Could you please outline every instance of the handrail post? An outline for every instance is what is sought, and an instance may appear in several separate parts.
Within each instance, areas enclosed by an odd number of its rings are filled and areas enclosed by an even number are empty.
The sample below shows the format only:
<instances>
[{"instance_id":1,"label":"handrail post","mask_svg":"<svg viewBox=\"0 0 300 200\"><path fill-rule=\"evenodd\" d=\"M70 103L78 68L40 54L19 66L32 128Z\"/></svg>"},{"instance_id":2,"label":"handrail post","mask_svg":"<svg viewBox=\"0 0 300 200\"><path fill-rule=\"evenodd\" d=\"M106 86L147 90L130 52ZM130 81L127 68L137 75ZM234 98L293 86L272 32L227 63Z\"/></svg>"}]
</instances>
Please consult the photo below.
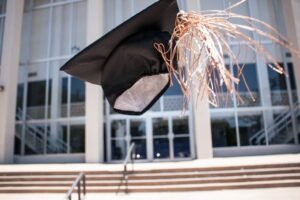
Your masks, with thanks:
<instances>
[{"instance_id":1,"label":"handrail post","mask_svg":"<svg viewBox=\"0 0 300 200\"><path fill-rule=\"evenodd\" d=\"M86 178L84 173L83 178L83 193L85 197L86 195Z\"/></svg>"},{"instance_id":2,"label":"handrail post","mask_svg":"<svg viewBox=\"0 0 300 200\"><path fill-rule=\"evenodd\" d=\"M125 193L128 193L128 169L127 165L129 161L129 158L133 166L133 160L134 160L133 156L133 152L135 152L135 144L133 141L130 146L127 152L123 165L123 179L121 180L121 184L124 179L125 181ZM133 170L133 167L132 168Z\"/></svg>"},{"instance_id":3,"label":"handrail post","mask_svg":"<svg viewBox=\"0 0 300 200\"><path fill-rule=\"evenodd\" d=\"M81 181L79 181L77 186L78 188L78 192L77 190L78 194L78 199L81 200Z\"/></svg>"}]
</instances>

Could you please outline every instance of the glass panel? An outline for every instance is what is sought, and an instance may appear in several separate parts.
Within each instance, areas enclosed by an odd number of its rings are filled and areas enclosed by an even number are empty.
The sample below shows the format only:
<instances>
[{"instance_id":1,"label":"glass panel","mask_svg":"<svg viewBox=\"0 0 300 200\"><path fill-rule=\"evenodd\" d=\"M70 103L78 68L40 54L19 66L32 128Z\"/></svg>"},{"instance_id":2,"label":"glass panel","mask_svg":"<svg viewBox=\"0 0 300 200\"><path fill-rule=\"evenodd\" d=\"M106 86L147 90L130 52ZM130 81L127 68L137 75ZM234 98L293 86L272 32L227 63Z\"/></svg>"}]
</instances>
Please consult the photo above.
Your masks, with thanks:
<instances>
[{"instance_id":1,"label":"glass panel","mask_svg":"<svg viewBox=\"0 0 300 200\"><path fill-rule=\"evenodd\" d=\"M3 41L4 33L5 21L5 17L0 17L0 65L2 61L2 55ZM1 72L1 67L0 69L0 74ZM1 3L0 5L1 7Z\"/></svg>"},{"instance_id":2,"label":"glass panel","mask_svg":"<svg viewBox=\"0 0 300 200\"><path fill-rule=\"evenodd\" d=\"M48 133L47 152L50 153L67 153L68 149L67 138L67 133L68 131L67 126L61 126L60 124L56 123L52 123L51 125L51 129L49 129Z\"/></svg>"},{"instance_id":3,"label":"glass panel","mask_svg":"<svg viewBox=\"0 0 300 200\"><path fill-rule=\"evenodd\" d=\"M68 79L69 78L66 77L62 78L61 91L62 95L61 93L61 117L67 117L68 115L67 111L68 109Z\"/></svg>"},{"instance_id":4,"label":"glass panel","mask_svg":"<svg viewBox=\"0 0 300 200\"><path fill-rule=\"evenodd\" d=\"M270 82L271 97L272 105L276 106L277 105L289 105L289 100L286 82L285 76L281 74L280 74L269 67L268 66L269 84ZM282 67L282 64L281 65Z\"/></svg>"},{"instance_id":5,"label":"glass panel","mask_svg":"<svg viewBox=\"0 0 300 200\"><path fill-rule=\"evenodd\" d=\"M85 114L85 83L82 81L76 78L72 77L71 80L71 116L84 116Z\"/></svg>"},{"instance_id":6,"label":"glass panel","mask_svg":"<svg viewBox=\"0 0 300 200\"><path fill-rule=\"evenodd\" d=\"M23 141L25 146L25 155L39 154L43 154L44 152L44 148L46 144L46 130L44 125L34 124L28 123L25 128L25 140Z\"/></svg>"},{"instance_id":7,"label":"glass panel","mask_svg":"<svg viewBox=\"0 0 300 200\"><path fill-rule=\"evenodd\" d=\"M126 120L116 120L111 123L111 136L112 138L123 137L126 135Z\"/></svg>"},{"instance_id":8,"label":"glass panel","mask_svg":"<svg viewBox=\"0 0 300 200\"><path fill-rule=\"evenodd\" d=\"M212 137L213 143L213 147L224 147L237 146L236 130L236 126L234 117L224 117L222 118L213 118L211 119Z\"/></svg>"},{"instance_id":9,"label":"glass panel","mask_svg":"<svg viewBox=\"0 0 300 200\"><path fill-rule=\"evenodd\" d=\"M111 143L111 154L112 152L111 156L112 160L121 160L125 159L126 154L127 150L127 147L126 140L122 140L123 139L119 140L112 140Z\"/></svg>"},{"instance_id":10,"label":"glass panel","mask_svg":"<svg viewBox=\"0 0 300 200\"><path fill-rule=\"evenodd\" d=\"M164 139L160 138L161 139L154 139L153 142L154 158L157 159L169 158L170 157L169 148L169 139L165 138Z\"/></svg>"},{"instance_id":11,"label":"glass panel","mask_svg":"<svg viewBox=\"0 0 300 200\"><path fill-rule=\"evenodd\" d=\"M84 125L75 125L70 127L70 141L71 153L84 153L85 151L85 129Z\"/></svg>"},{"instance_id":12,"label":"glass panel","mask_svg":"<svg viewBox=\"0 0 300 200\"><path fill-rule=\"evenodd\" d=\"M74 19L73 24L72 30L73 36L72 35L73 39L71 46L71 50L73 54L77 53L85 47L86 47L86 35L87 31L86 30L87 12L86 13L87 7L87 1L79 1L81 2L74 3L73 14Z\"/></svg>"},{"instance_id":13,"label":"glass panel","mask_svg":"<svg viewBox=\"0 0 300 200\"><path fill-rule=\"evenodd\" d=\"M254 115L248 116L239 116L238 121L239 125L240 143L241 146L256 145L265 145L266 143L266 139L265 132L263 124L263 118L262 114L258 115L252 114Z\"/></svg>"},{"instance_id":14,"label":"glass panel","mask_svg":"<svg viewBox=\"0 0 300 200\"><path fill-rule=\"evenodd\" d=\"M14 154L16 155L20 155L21 153L21 149L22 133L22 125L20 124L16 124L15 127L15 137L14 150Z\"/></svg>"},{"instance_id":15,"label":"glass panel","mask_svg":"<svg viewBox=\"0 0 300 200\"><path fill-rule=\"evenodd\" d=\"M269 143L270 145L277 144L294 144L295 142L294 138L292 122L292 118L291 113L287 112L282 112L280 113L274 113L274 124L268 128L268 137Z\"/></svg>"},{"instance_id":16,"label":"glass panel","mask_svg":"<svg viewBox=\"0 0 300 200\"><path fill-rule=\"evenodd\" d=\"M6 10L6 0L0 0L0 15L5 14Z\"/></svg>"},{"instance_id":17,"label":"glass panel","mask_svg":"<svg viewBox=\"0 0 300 200\"><path fill-rule=\"evenodd\" d=\"M239 77L240 81L240 83L236 86L236 90L238 91L241 98L240 101L238 98L237 102L239 103L238 106L241 107L259 106L261 101L260 99L259 88L258 79L257 75L256 64L240 64L239 68L243 68L242 71L243 76L244 74L245 81L242 76L238 76L240 75L240 69L236 66L233 67L234 71L234 75L235 77ZM252 94L255 100L254 102L252 98Z\"/></svg>"},{"instance_id":18,"label":"glass panel","mask_svg":"<svg viewBox=\"0 0 300 200\"><path fill-rule=\"evenodd\" d=\"M147 147L146 143L146 139L134 139L130 141L135 143L135 159L146 159L147 157L146 148L147 150L146 146Z\"/></svg>"},{"instance_id":19,"label":"glass panel","mask_svg":"<svg viewBox=\"0 0 300 200\"><path fill-rule=\"evenodd\" d=\"M223 0L219 1L221 0L202 0L200 1L201 5L201 10L223 10L225 7L224 2Z\"/></svg>"},{"instance_id":20,"label":"glass panel","mask_svg":"<svg viewBox=\"0 0 300 200\"><path fill-rule=\"evenodd\" d=\"M211 83L210 87L213 88L215 88L216 94L216 106L214 106L211 104L210 103L210 107L211 109L226 108L233 107L233 105L234 105L232 96L230 95L225 84L222 84L221 86L221 79L219 75L219 72L215 69L214 69L211 76L213 77L215 81ZM229 71L230 68L230 65L226 65L226 67Z\"/></svg>"},{"instance_id":21,"label":"glass panel","mask_svg":"<svg viewBox=\"0 0 300 200\"><path fill-rule=\"evenodd\" d=\"M130 135L133 137L139 137L146 136L146 125L145 121L139 120L131 120L130 123Z\"/></svg>"},{"instance_id":22,"label":"glass panel","mask_svg":"<svg viewBox=\"0 0 300 200\"><path fill-rule=\"evenodd\" d=\"M244 3L243 3L236 7L230 10L230 12L231 12L242 15L246 16L250 16L249 7L249 5L247 1ZM230 20L233 23L249 26L249 22L247 21L234 18ZM227 0L226 8L227 7L228 7L237 3L241 1L239 0ZM252 35L250 31L243 30L242 33L246 34L251 37L252 37ZM232 38L232 40L237 40L236 38Z\"/></svg>"},{"instance_id":23,"label":"glass panel","mask_svg":"<svg viewBox=\"0 0 300 200\"><path fill-rule=\"evenodd\" d=\"M189 137L182 137L178 138L174 138L174 156L177 158L185 158L190 157L190 144Z\"/></svg>"},{"instance_id":24,"label":"glass panel","mask_svg":"<svg viewBox=\"0 0 300 200\"><path fill-rule=\"evenodd\" d=\"M175 135L178 134L189 134L189 128L188 117L185 117L181 118L173 119L173 132Z\"/></svg>"},{"instance_id":25,"label":"glass panel","mask_svg":"<svg viewBox=\"0 0 300 200\"><path fill-rule=\"evenodd\" d=\"M172 76L172 85L170 85L170 86L164 94L164 96L175 96L173 95L178 96L178 95L180 96L184 94L182 92L179 84L175 77Z\"/></svg>"},{"instance_id":26,"label":"glass panel","mask_svg":"<svg viewBox=\"0 0 300 200\"><path fill-rule=\"evenodd\" d=\"M153 135L156 136L164 135L168 135L169 131L168 124L168 119L166 118L155 118L157 119L152 119L153 127Z\"/></svg>"},{"instance_id":27,"label":"glass panel","mask_svg":"<svg viewBox=\"0 0 300 200\"><path fill-rule=\"evenodd\" d=\"M45 4L49 4L51 0L34 0L34 6L40 6ZM29 2L28 1L28 3L29 3Z\"/></svg>"},{"instance_id":28,"label":"glass panel","mask_svg":"<svg viewBox=\"0 0 300 200\"><path fill-rule=\"evenodd\" d=\"M24 89L24 85L22 84L18 84L17 93L17 97L16 112L16 118L17 122L18 120L22 120L23 110L23 105Z\"/></svg>"},{"instance_id":29,"label":"glass panel","mask_svg":"<svg viewBox=\"0 0 300 200\"><path fill-rule=\"evenodd\" d=\"M297 101L298 103L298 97L297 92L296 81L294 72L294 68L293 63L288 63L289 78L288 76L291 86L292 98L294 105Z\"/></svg>"},{"instance_id":30,"label":"glass panel","mask_svg":"<svg viewBox=\"0 0 300 200\"><path fill-rule=\"evenodd\" d=\"M44 8L46 9L38 9L33 11L32 23L31 40L31 60L45 58L49 57L48 56L48 41L49 29L48 25L49 21L49 8Z\"/></svg>"},{"instance_id":31,"label":"glass panel","mask_svg":"<svg viewBox=\"0 0 300 200\"><path fill-rule=\"evenodd\" d=\"M53 7L52 29L51 44L51 57L66 55L70 55L71 51L70 42L70 32L72 35L71 24L71 5L69 4L64 4L66 5L62 5Z\"/></svg>"},{"instance_id":32,"label":"glass panel","mask_svg":"<svg viewBox=\"0 0 300 200\"><path fill-rule=\"evenodd\" d=\"M27 103L27 116L26 116L28 120L33 119L44 119L45 117L45 112L46 88L46 81L36 81L34 82L29 82L28 84Z\"/></svg>"}]
</instances>

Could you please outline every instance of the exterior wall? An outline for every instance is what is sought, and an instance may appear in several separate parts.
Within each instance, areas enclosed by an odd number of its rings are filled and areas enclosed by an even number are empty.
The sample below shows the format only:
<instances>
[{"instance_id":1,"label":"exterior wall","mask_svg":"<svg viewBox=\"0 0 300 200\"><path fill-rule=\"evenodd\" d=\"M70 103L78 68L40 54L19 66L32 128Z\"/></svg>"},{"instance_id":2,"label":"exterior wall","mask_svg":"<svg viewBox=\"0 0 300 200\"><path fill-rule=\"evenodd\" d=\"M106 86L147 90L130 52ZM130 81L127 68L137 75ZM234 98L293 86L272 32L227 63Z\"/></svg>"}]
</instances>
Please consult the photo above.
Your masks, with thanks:
<instances>
[{"instance_id":1,"label":"exterior wall","mask_svg":"<svg viewBox=\"0 0 300 200\"><path fill-rule=\"evenodd\" d=\"M21 43L20 39L21 35L24 0L7 0L7 15L6 19L3 51L0 78L0 84L4 83L5 89L2 93L0 90L0 163L10 163L14 162L14 144L15 122L16 97L18 78L17 78L19 66L19 54L21 47ZM104 127L104 123L117 119L121 116L115 116L107 119L108 105L104 115L104 108L105 104L102 91L99 87L86 83L85 117L81 117L75 120L81 121L85 120L85 154L58 154L19 156L15 156L15 162L20 163L72 162L103 163L107 160L109 153L104 145L112 142L105 137L110 127ZM211 124L212 120L210 114L215 112L210 110L206 97L200 98L194 97L190 115L191 127L190 133L192 140L192 158L200 159L221 156L238 156L285 153L295 153L300 152L300 145L294 145L292 146L284 144L271 147L263 146L247 146L239 149L236 147L213 148ZM87 0L87 25L86 32L88 45L97 39L107 31L131 16L133 12L137 12L143 9L145 5L154 2L137 0L133 1L127 0L115 0L111 1L99 0ZM283 7L287 31L288 35L295 45L300 49L300 24L297 19L300 19L300 2L297 0L290 0L281 2ZM180 5L188 10L201 10L201 1L195 0L187 0L185 1L178 1ZM300 60L294 56L293 59L298 95L298 100L300 97ZM145 121L148 125L150 118L156 117L169 117L170 122L175 115L180 115L180 112L173 113L171 117L167 111L162 115L153 113L147 116ZM261 92L261 96L270 93L269 85L264 82L260 82L261 85L265 84ZM57 120L63 123L68 120L61 120L59 117L60 108L52 112L57 117L53 121ZM109 13L111 9L117 10L112 18L104 16L105 11ZM111 6L108 12L105 2L110 2ZM267 71L264 73L259 74L261 80L263 76L267 77ZM59 104L59 99L52 98L52 102L55 101ZM153 140L147 142L147 146L152 145ZM263 101L263 105L268 105L272 103ZM152 127L148 127L147 132L153 131ZM57 81L56 90L59 86L59 79ZM51 126L55 128L57 124L53 123ZM173 136L169 136L170 141L174 139ZM272 120L266 122L272 124ZM59 75L53 77L59 78ZM235 122L239 119L235 118ZM258 63L262 61L257 60Z\"/></svg>"},{"instance_id":2,"label":"exterior wall","mask_svg":"<svg viewBox=\"0 0 300 200\"><path fill-rule=\"evenodd\" d=\"M16 101L16 90L17 86L20 46L21 31L22 23L23 10L24 0L11 0L7 2L6 17L4 33L3 44L2 61L0 79L4 86L4 91L0 92L0 163L13 163L14 145L14 128Z\"/></svg>"},{"instance_id":3,"label":"exterior wall","mask_svg":"<svg viewBox=\"0 0 300 200\"><path fill-rule=\"evenodd\" d=\"M300 7L300 1L296 0L290 0L282 4L285 15L285 22L287 29L287 33L289 38L293 44L296 48L300 49L300 24L298 19L300 19L300 15L299 11ZM293 61L297 67L294 68L295 72L297 87L298 99L300 99L300 58L295 57L294 55L293 60Z\"/></svg>"}]
</instances>

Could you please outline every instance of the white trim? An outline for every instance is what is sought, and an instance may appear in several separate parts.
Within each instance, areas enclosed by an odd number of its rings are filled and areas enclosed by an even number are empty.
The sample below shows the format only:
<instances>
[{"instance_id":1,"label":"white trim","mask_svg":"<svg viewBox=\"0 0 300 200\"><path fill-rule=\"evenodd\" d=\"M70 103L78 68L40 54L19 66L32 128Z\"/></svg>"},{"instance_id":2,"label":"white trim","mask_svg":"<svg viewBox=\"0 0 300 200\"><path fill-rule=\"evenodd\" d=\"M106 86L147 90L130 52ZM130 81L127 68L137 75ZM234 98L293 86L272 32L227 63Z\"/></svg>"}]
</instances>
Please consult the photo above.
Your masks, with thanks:
<instances>
[{"instance_id":1,"label":"white trim","mask_svg":"<svg viewBox=\"0 0 300 200\"><path fill-rule=\"evenodd\" d=\"M263 155L281 154L300 153L300 146L298 145L272 145L268 146L250 146L234 147L214 148L213 153L214 151L214 157L229 157L244 156Z\"/></svg>"},{"instance_id":2,"label":"white trim","mask_svg":"<svg viewBox=\"0 0 300 200\"><path fill-rule=\"evenodd\" d=\"M18 156L14 156L14 163L21 164L19 163L26 164L32 164L36 163L40 164L45 163L84 163L85 159L85 154L48 154L46 155L34 155Z\"/></svg>"},{"instance_id":3,"label":"white trim","mask_svg":"<svg viewBox=\"0 0 300 200\"><path fill-rule=\"evenodd\" d=\"M52 7L65 5L71 3L75 3L83 1L86 1L84 0L68 0L61 2L49 3L42 5L33 7L32 9L26 9L25 12L30 12L32 10L42 9Z\"/></svg>"}]
</instances>

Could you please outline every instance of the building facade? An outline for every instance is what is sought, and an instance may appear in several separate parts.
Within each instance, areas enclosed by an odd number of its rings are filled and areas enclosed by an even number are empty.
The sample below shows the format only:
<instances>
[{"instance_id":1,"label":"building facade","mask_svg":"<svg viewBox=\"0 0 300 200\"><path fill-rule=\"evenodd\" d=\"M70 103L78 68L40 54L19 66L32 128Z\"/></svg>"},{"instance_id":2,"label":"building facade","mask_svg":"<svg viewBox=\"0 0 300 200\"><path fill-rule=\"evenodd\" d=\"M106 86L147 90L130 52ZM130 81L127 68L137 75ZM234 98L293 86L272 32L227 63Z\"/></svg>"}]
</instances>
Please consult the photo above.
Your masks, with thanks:
<instances>
[{"instance_id":1,"label":"building facade","mask_svg":"<svg viewBox=\"0 0 300 200\"><path fill-rule=\"evenodd\" d=\"M104 98L100 87L85 83L58 70L65 62L89 44L116 26L154 2L153 0L0 0L0 163L41 163L64 162L117 163L123 160L131 143L134 142L136 147L136 159L142 162L179 161L229 156L239 156L290 153L300 153L300 111L298 101L300 97L300 59L270 41L249 33L249 36L262 43L272 54L286 71L288 76L281 75L272 70L262 58L245 48L247 44L243 44L233 39L229 40L232 49L237 53L240 64L245 64L244 73L247 85L243 82L234 88L242 98L230 97L224 92L219 92L219 107L209 106L206 97L192 99L187 109L183 111L184 98L176 81L151 109L142 116L129 116L115 113ZM259 19L268 23L287 36L292 43L300 49L300 15L297 11L300 7L299 0L282 0L250 0L231 11ZM209 10L224 9L239 0L177 0L181 10ZM236 67L223 55L233 75L237 75ZM255 101L250 97L254 95Z\"/></svg>"}]
</instances>

